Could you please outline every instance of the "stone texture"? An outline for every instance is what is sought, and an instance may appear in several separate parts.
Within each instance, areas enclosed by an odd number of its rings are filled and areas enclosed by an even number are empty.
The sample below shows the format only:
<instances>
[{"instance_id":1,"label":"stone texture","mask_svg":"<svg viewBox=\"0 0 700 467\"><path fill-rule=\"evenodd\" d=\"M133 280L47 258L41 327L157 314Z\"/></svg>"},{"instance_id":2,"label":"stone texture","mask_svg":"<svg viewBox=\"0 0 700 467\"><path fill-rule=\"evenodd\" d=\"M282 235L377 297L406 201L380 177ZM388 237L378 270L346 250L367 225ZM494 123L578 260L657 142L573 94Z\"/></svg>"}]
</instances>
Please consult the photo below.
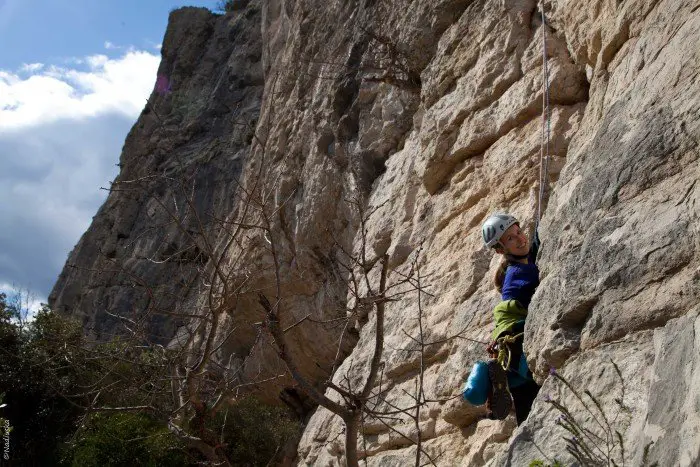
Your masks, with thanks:
<instances>
[{"instance_id":1,"label":"stone texture","mask_svg":"<svg viewBox=\"0 0 700 467\"><path fill-rule=\"evenodd\" d=\"M391 266L405 270L421 245L419 262L435 296L423 296L425 342L436 341L457 336L485 341L490 331L490 309L498 299L491 290L489 270L498 261L480 247L478 225L488 212L497 208L511 209L525 218L532 216L538 171L540 124L537 107L541 94L541 71L536 58L541 46L540 24L533 16L534 2L514 2L506 7L486 2L473 2L441 37L434 58L422 72L421 104L414 117L414 126L402 149L386 160L386 170L374 183L369 204L378 208L369 227L369 237L383 239L375 245L377 254L388 252ZM513 421L484 431L483 408L470 408L457 399L436 404L426 415L436 428L423 432L427 450L456 464L483 464L508 437ZM575 134L583 114L587 93L586 73L572 62L564 43L552 36L548 38L552 76L553 181L564 163L570 138ZM393 406L408 407L420 363L418 354L399 350L410 345L406 333L416 336L418 312L415 295L388 305L383 388L390 388L387 398ZM459 337L426 348L425 391L431 398L449 399L457 393L474 360L483 357L483 346ZM332 415L320 408L311 420L300 446L300 462L308 465L337 463L337 448L329 451L323 447L342 432L341 422L329 423ZM335 374L336 384L348 378L353 384L362 380L362 363L370 358L373 323L371 316L353 353ZM367 454L380 465L406 461L416 452L386 434L377 434L367 448ZM406 418L394 427L410 436ZM433 83L445 82L440 94ZM481 82L490 79L496 81L493 88ZM480 59L462 58L473 53ZM473 51L475 47L483 47L483 53ZM506 47L510 53L505 55L500 47Z\"/></svg>"},{"instance_id":2,"label":"stone texture","mask_svg":"<svg viewBox=\"0 0 700 467\"><path fill-rule=\"evenodd\" d=\"M616 339L634 331L658 326L670 319L684 314L698 302L698 186L698 123L688 116L696 113L700 104L700 88L696 87L700 57L693 43L698 36L699 17L689 13L695 2L667 2L650 11L643 2L619 9L615 22L634 25L635 35L619 46L618 55L596 59L589 104L581 129L572 142L568 159L543 224L544 237L553 239L543 251L543 280L533 305L535 310L557 310L549 313L534 312L527 329L541 338L530 349L535 368L544 373L549 365L560 366L573 352ZM562 13L563 28L574 23L572 37L576 37L581 17L570 18ZM580 45L582 38L572 39L572 47ZM577 14L586 14L588 10L581 8ZM607 34L592 29L591 34ZM575 48L575 56L584 53Z\"/></svg>"},{"instance_id":3,"label":"stone texture","mask_svg":"<svg viewBox=\"0 0 700 467\"><path fill-rule=\"evenodd\" d=\"M697 307L686 316L669 321L665 326L654 331L654 360L647 404L642 415L638 420L632 452L634 456L632 460L634 465L641 465L645 459L648 464L692 466L696 464L700 458L700 395L698 382L700 377L697 358L700 353L700 308ZM644 454L647 449L646 460Z\"/></svg>"},{"instance_id":4,"label":"stone texture","mask_svg":"<svg viewBox=\"0 0 700 467\"><path fill-rule=\"evenodd\" d=\"M151 113L143 114L125 144L121 181L174 166L179 153L198 178L197 186L222 187L196 191L201 206L233 219L239 207L231 177L250 184L256 168L268 161L271 195L281 207L273 229L279 238L286 326L310 315L316 320L294 328L289 338L306 374L321 383L335 367L333 382L356 387L363 383L374 340L374 313L352 319L347 359L335 362L339 328L318 322L343 318L348 294L337 264L343 250L360 252L359 216L344 200L358 197L373 213L366 225L369 253L388 256L394 283L415 262L420 268L427 294L408 293L387 304L380 408L411 406L419 374L430 402L419 415L423 446L438 465L524 465L545 455L569 462L554 409L543 400L544 393L563 401L585 423L596 423L562 385L547 375L552 365L579 390L591 389L608 413L617 413L621 387L610 360L621 368L626 394L615 428L623 435L628 463L639 466L646 446L648 460L665 466L698 464L697 420L699 264L700 86L700 6L696 0L546 1L551 113L551 186L540 229L542 282L530 308L524 343L530 364L544 386L528 421L516 430L513 417L501 423L483 419L484 410L463 404L458 393L473 362L481 358L492 327L491 310L499 298L490 281L499 259L481 247L479 225L492 210L508 210L532 228L538 189L542 87L542 24L535 0L297 1L252 2L243 13L216 19L200 10L173 13L161 69L190 78L184 90L156 102L170 122L178 99L192 103L182 117L163 127ZM165 238L171 239L177 252L178 233L165 230L155 237L143 236L153 197L113 193L68 261L79 269L65 269L54 291L53 305L82 317L103 335L115 327L102 312L120 304L122 313L148 304L123 275L108 272L99 250L137 267L157 283L180 290L172 277L197 278L196 256L177 270L152 269L141 257L155 254ZM366 419L360 447L369 465L405 465L414 462L417 431L405 414L387 424ZM255 338L260 312L252 295L233 303L226 330L236 328L235 341L222 349L229 356L253 355L245 377L284 371L270 347ZM299 465L339 465L344 462L343 423L323 408L314 411L298 446ZM225 255L225 264L263 272L270 262L263 238L251 236L240 249ZM203 310L206 298L193 289L164 305ZM270 399L298 390L288 377L256 390ZM151 329L171 337L188 323L156 318ZM236 124L242 118L252 122L267 144L250 146L249 128ZM273 276L256 273L253 286L263 290L273 285ZM422 362L412 343L421 328L426 346ZM140 254L123 247L134 240ZM226 234L211 232L220 245ZM240 107L220 106L241 99Z\"/></svg>"},{"instance_id":5,"label":"stone texture","mask_svg":"<svg viewBox=\"0 0 700 467\"><path fill-rule=\"evenodd\" d=\"M580 389L608 387L611 395L620 385L609 368L602 377L598 373L612 359L625 369L625 386L635 389L627 401L635 417L641 416L651 399L649 367L654 362L650 330L688 312L698 301L698 224L697 220L698 128L691 117L698 107L697 11L692 2L672 2L652 10L652 4L625 2L612 11L609 3L554 3L548 46L552 85L554 151L553 194L540 231L545 243L541 260L544 280L532 305L525 345L532 365L543 379L551 366L564 367L564 373ZM387 161L387 170L375 183L370 203L383 207L370 233L391 232L391 240L380 243L392 256L392 264L405 264L407 253L423 242L424 265L438 297L425 299L425 318L432 338L449 337L466 327L468 336L485 339L490 326L488 311L495 301L487 280L496 261L478 250L478 225L488 212L503 207L526 219L533 215L533 190L537 160L539 83L537 52L542 46L531 4L474 2L442 37L435 56L422 75L424 86L412 133L402 149ZM436 440L451 456L443 465L524 465L542 456L527 439L532 436L552 457L565 455L561 432L552 429L555 414L538 400L531 418L505 445L478 432L435 431ZM428 368L427 392L435 397L454 395L474 359L483 357L480 347L458 340L430 351L441 355ZM415 301L406 300L394 308L396 315L387 325L387 348L406 346L405 333L415 333ZM416 357L385 349L386 371L398 394L417 367ZM308 425L317 440L300 444L301 463L325 462L322 451L317 451L334 429L317 431L317 422L330 416L321 408ZM448 402L432 413L437 425L470 423L478 414ZM658 447L660 459L681 459L689 465L698 459L670 439ZM628 456L640 456L643 448L637 429L628 421L616 427L624 433ZM372 326L367 326L349 362L367 360ZM678 410L688 400L675 391L668 404ZM465 452L463 446L486 445L477 456ZM375 446L369 453L379 466L386 462ZM391 454L410 463L412 452ZM396 448L387 442L383 449L392 453ZM406 403L405 396L395 395L397 403ZM684 440L696 436L686 429Z\"/></svg>"}]
</instances>

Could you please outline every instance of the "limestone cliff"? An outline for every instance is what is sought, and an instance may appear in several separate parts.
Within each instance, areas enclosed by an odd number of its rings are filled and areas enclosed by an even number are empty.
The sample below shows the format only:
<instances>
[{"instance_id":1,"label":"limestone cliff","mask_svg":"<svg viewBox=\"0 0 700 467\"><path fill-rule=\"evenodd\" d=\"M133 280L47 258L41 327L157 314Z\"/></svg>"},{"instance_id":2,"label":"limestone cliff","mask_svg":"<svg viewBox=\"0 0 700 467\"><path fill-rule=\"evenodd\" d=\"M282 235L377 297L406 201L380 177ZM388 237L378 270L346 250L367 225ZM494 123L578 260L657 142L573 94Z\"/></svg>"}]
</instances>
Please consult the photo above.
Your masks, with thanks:
<instances>
[{"instance_id":1,"label":"limestone cliff","mask_svg":"<svg viewBox=\"0 0 700 467\"><path fill-rule=\"evenodd\" d=\"M167 203L177 217L184 217L190 199L197 211L211 213L211 218L224 217L234 208L235 179L239 178L247 156L249 141L237 121L254 122L258 117L263 88L261 61L262 47L258 16L225 22L205 9L186 8L172 12L162 48L162 60L157 74L168 80L164 90L153 92L146 107L126 139L120 161L121 169L108 198L71 254L49 300L53 307L81 318L86 329L98 340L106 339L120 328L122 318L147 320L146 332L161 342L168 342L182 321L162 313L184 308L197 292L189 289L200 265L208 260L196 248L184 251L187 233L180 230L159 204ZM213 230L216 226L210 221L204 229ZM177 261L164 261L175 254Z\"/></svg>"},{"instance_id":2,"label":"limestone cliff","mask_svg":"<svg viewBox=\"0 0 700 467\"><path fill-rule=\"evenodd\" d=\"M279 236L283 293L295 352L308 376L320 383L347 351L332 380L342 387L362 382L373 345L373 313L353 321L347 348L335 351L342 329L329 323L343 317L348 288L336 264L341 251L361 251L366 236L371 255L388 255L392 270L400 272L416 259L427 286L420 302L410 293L387 304L380 407L410 407L419 377L429 402L419 415L423 448L439 465L525 465L545 454L570 463L556 411L544 398L558 399L589 424L596 420L555 377L547 377L551 366L578 388L591 390L606 413L615 415L628 464L693 465L700 462L700 267L699 185L700 168L700 3L696 0L556 0L545 2L551 109L550 194L540 228L542 282L530 307L525 342L529 363L544 386L527 422L515 430L514 421L484 421L482 411L455 398L473 362L485 356L482 344L491 331L491 308L499 300L490 280L499 259L481 247L479 224L493 210L506 210L527 221L534 218L539 177L543 38L540 6L533 0L296 1L246 2L244 8L221 18L193 8L172 13L160 71L172 79L172 95L154 95L126 141L118 183L161 177L138 190L119 183L72 254L52 294L52 305L80 317L102 339L125 317L149 322L149 333L168 341L189 324L180 312L204 309L208 297L194 285L213 260L195 248L183 250L188 235L171 224L159 206L196 200L196 212L208 212L207 234L225 265L247 264L258 291L273 285L265 238L247 237L233 254L223 246L228 231L218 219L233 219L242 208L239 195L266 163L271 197L277 204L274 232ZM275 373L284 367L256 337L261 314L253 297L240 297L227 313L223 351L231 356L250 355L248 374ZM387 424L367 419L360 444L371 466L414 463L416 430L405 414L398 414ZM325 409L316 409L297 449L301 465L343 464L342 422ZM363 237L358 216L345 200L360 198L371 216ZM258 389L272 399L281 391L297 391L290 377ZM162 181L162 174L176 174L188 189ZM422 355L410 349L420 331L426 346ZM163 289L156 304L146 290ZM181 261L160 263L176 254Z\"/></svg>"}]
</instances>

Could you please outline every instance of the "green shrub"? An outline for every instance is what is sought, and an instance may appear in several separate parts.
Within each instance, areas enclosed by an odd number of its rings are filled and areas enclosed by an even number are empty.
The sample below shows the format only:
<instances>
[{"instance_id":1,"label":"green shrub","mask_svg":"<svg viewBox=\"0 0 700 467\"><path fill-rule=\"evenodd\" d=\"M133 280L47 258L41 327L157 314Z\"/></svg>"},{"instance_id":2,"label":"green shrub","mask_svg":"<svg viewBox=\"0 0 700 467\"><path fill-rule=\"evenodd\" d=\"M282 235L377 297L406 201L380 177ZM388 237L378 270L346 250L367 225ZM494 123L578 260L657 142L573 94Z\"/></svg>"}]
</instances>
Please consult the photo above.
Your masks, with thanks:
<instances>
[{"instance_id":1,"label":"green shrub","mask_svg":"<svg viewBox=\"0 0 700 467\"><path fill-rule=\"evenodd\" d=\"M553 463L546 463L543 461L538 459L531 461L528 465L528 467L564 467L560 462L556 460L555 459Z\"/></svg>"},{"instance_id":2,"label":"green shrub","mask_svg":"<svg viewBox=\"0 0 700 467\"><path fill-rule=\"evenodd\" d=\"M238 401L226 410L221 411L216 418L213 428L220 432L223 428L225 443L225 451L228 457L234 464L239 465L266 466L271 460L280 458L285 444L299 434L302 425L284 408L267 405L254 398L250 397Z\"/></svg>"},{"instance_id":3,"label":"green shrub","mask_svg":"<svg viewBox=\"0 0 700 467\"><path fill-rule=\"evenodd\" d=\"M88 343L83 336L81 326L71 319L53 313L45 306L30 323L19 323L13 310L0 295L0 395L3 405L0 416L11 424L11 462L21 465L56 465L59 461L65 465L83 466L154 465L192 465L206 462L201 452L196 451L167 427L168 419L173 413L170 382L172 356L170 351L158 346L148 347L122 338L106 343ZM258 466L281 460L287 444L299 435L301 425L287 409L264 404L253 398L244 398L213 413L205 400L193 411L182 411L178 422L187 434L199 438L222 454L234 465ZM149 412L119 411L96 411L86 414L84 408L96 403L100 407L149 406Z\"/></svg>"},{"instance_id":4,"label":"green shrub","mask_svg":"<svg viewBox=\"0 0 700 467\"><path fill-rule=\"evenodd\" d=\"M32 323L19 323L16 314L7 303L4 294L0 294L0 348L2 356L0 360L0 388L5 406L0 414L12 426L9 460L17 465L51 465L55 463L56 451L59 442L72 434L75 429L75 422L81 411L62 395L73 388L80 378L74 367L67 362L73 358L72 346L76 337L74 324L65 320L57 319L45 309L39 312ZM51 340L46 339L51 334Z\"/></svg>"},{"instance_id":5,"label":"green shrub","mask_svg":"<svg viewBox=\"0 0 700 467\"><path fill-rule=\"evenodd\" d=\"M222 0L218 2L216 10L227 13L232 12L238 10L244 9L250 2L250 0Z\"/></svg>"},{"instance_id":6,"label":"green shrub","mask_svg":"<svg viewBox=\"0 0 700 467\"><path fill-rule=\"evenodd\" d=\"M116 413L99 413L91 415L86 422L84 427L76 433L76 440L64 448L63 461L66 465L85 467L96 466L183 466L188 465L188 457L180 446L180 441L161 423L142 413L120 412Z\"/></svg>"}]
</instances>

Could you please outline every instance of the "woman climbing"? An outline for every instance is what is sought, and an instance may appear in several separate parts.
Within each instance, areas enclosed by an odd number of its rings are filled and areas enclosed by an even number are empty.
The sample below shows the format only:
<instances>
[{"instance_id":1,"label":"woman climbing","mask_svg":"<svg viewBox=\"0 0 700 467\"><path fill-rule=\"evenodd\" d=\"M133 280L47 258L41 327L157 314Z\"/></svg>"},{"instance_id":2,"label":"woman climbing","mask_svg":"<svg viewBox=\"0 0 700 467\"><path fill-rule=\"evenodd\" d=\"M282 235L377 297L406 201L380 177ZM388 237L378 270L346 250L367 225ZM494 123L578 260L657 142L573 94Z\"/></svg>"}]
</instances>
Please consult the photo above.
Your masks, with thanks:
<instances>
[{"instance_id":1,"label":"woman climbing","mask_svg":"<svg viewBox=\"0 0 700 467\"><path fill-rule=\"evenodd\" d=\"M536 264L536 257L540 245L537 229L545 202L548 183L550 130L549 95L549 78L547 44L547 22L545 17L544 2L540 1L542 20L542 129L541 135L539 193L535 223L535 233L533 242L529 243L516 218L504 213L494 213L481 225L484 244L505 257L495 275L494 282L502 297L502 301L494 308L495 329L492 334L493 341L487 349L493 358L487 363L477 362L465 386L463 393L464 398L475 404L481 404L486 400L490 418L505 419L514 404L518 426L527 418L540 387L533 379L523 352L523 341L525 321L531 299L539 283L539 270Z\"/></svg>"},{"instance_id":2,"label":"woman climbing","mask_svg":"<svg viewBox=\"0 0 700 467\"><path fill-rule=\"evenodd\" d=\"M536 231L534 241L530 243L521 228L517 219L507 214L497 213L490 216L482 225L482 234L485 245L504 257L494 277L494 282L501 295L502 300L494 309L495 328L492 334L493 342L487 349L493 358L487 363L491 386L488 402L491 418L506 419L511 407L511 394L518 426L526 419L540 387L533 379L523 352L523 335L528 306L539 283L539 270L536 264L536 258L540 243Z\"/></svg>"}]
</instances>

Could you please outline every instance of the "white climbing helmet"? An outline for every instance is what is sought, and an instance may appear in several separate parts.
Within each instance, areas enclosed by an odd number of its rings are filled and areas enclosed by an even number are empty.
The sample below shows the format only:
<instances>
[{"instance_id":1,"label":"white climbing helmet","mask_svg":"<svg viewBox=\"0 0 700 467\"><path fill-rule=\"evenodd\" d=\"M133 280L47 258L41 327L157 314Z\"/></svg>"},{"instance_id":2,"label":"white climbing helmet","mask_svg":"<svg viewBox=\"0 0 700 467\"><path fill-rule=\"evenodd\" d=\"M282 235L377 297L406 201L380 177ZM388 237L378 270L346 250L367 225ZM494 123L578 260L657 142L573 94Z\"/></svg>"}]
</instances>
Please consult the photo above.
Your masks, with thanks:
<instances>
[{"instance_id":1,"label":"white climbing helmet","mask_svg":"<svg viewBox=\"0 0 700 467\"><path fill-rule=\"evenodd\" d=\"M519 224L519 221L513 216L503 213L494 213L486 219L482 226L482 234L484 243L486 247L491 248L495 246L499 241L504 232L511 226L515 224Z\"/></svg>"}]
</instances>

